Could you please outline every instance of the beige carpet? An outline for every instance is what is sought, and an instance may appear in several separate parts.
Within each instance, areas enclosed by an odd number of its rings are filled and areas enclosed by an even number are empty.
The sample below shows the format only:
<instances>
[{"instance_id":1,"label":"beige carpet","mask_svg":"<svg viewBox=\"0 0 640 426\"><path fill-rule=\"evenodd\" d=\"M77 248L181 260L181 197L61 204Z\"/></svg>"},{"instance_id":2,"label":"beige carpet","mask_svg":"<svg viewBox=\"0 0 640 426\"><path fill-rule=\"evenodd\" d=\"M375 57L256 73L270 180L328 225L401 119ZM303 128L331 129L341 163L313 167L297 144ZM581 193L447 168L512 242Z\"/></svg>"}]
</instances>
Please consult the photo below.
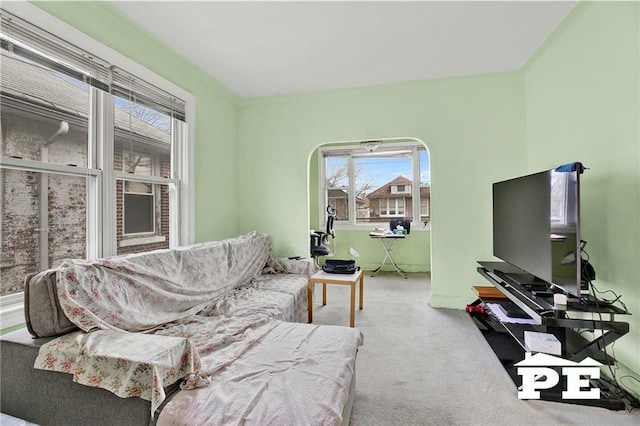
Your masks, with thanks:
<instances>
[{"instance_id":1,"label":"beige carpet","mask_svg":"<svg viewBox=\"0 0 640 426\"><path fill-rule=\"evenodd\" d=\"M381 273L375 277L365 276L364 310L356 312L356 325L365 335L364 344L359 351L357 365L357 387L350 425L355 426L388 425L517 425L640 425L640 409L629 412L544 401L520 401L515 386L472 321L463 310L432 309L429 305L430 282L428 274L409 274L407 281L394 273ZM321 307L319 296L314 306L314 323L340 325L349 325L349 287L328 285L328 305ZM317 286L316 295L320 296L321 286Z\"/></svg>"}]
</instances>

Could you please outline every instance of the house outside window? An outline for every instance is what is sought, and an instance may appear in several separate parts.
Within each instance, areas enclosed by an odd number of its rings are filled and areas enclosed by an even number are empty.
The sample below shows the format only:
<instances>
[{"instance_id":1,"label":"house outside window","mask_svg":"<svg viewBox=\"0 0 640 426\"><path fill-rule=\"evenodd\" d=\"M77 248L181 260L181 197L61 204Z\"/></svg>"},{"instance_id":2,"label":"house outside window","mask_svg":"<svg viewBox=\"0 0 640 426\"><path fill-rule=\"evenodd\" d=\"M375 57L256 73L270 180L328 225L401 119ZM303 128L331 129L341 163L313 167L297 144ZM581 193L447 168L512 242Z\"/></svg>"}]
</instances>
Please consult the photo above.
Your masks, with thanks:
<instances>
[{"instance_id":1,"label":"house outside window","mask_svg":"<svg viewBox=\"0 0 640 426\"><path fill-rule=\"evenodd\" d=\"M15 16L2 9L0 102L1 126L0 196L2 249L0 294L3 308L14 302L22 303L21 291L27 274L58 266L65 258L94 258L136 251L143 251L192 242L189 215L184 213L192 202L191 188L185 185L192 156L187 140L186 105L154 84L165 84L182 95L189 94L143 69L142 74L151 78L152 84L79 49ZM140 71L137 65L114 53L113 58ZM12 325L1 310L4 326ZM44 46L57 46L55 52ZM21 30L9 33L8 28Z\"/></svg>"},{"instance_id":2,"label":"house outside window","mask_svg":"<svg viewBox=\"0 0 640 426\"><path fill-rule=\"evenodd\" d=\"M417 222L428 223L430 218L428 209L421 206L428 206L430 197L428 153L422 145L413 141L380 143L375 151L370 151L359 145L338 145L321 147L319 151L320 189L319 198L320 218L324 217L324 210L328 204L337 210L336 226L361 225L369 229L373 225L386 227L390 218L407 218Z\"/></svg>"}]
</instances>

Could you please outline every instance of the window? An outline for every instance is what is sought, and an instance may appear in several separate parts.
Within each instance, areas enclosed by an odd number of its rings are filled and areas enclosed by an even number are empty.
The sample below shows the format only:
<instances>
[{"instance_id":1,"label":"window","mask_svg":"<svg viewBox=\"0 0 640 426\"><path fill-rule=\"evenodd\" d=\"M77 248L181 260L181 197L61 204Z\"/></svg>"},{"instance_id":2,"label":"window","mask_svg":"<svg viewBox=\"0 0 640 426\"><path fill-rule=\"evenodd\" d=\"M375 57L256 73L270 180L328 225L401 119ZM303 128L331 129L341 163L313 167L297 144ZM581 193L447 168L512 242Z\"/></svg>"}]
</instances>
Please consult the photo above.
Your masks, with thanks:
<instances>
[{"instance_id":1,"label":"window","mask_svg":"<svg viewBox=\"0 0 640 426\"><path fill-rule=\"evenodd\" d=\"M557 225L567 225L567 205L568 173L561 173L553 171L551 172L550 215L550 222Z\"/></svg>"},{"instance_id":2,"label":"window","mask_svg":"<svg viewBox=\"0 0 640 426\"><path fill-rule=\"evenodd\" d=\"M380 217L404 217L405 213L405 206L406 200L403 196L402 198L389 198L385 199L383 198L379 200L380 206Z\"/></svg>"},{"instance_id":3,"label":"window","mask_svg":"<svg viewBox=\"0 0 640 426\"><path fill-rule=\"evenodd\" d=\"M350 221L349 198L349 157L339 156L334 157L327 157L326 166L326 187L328 204L334 207L336 214L336 219L340 221Z\"/></svg>"},{"instance_id":4,"label":"window","mask_svg":"<svg viewBox=\"0 0 640 426\"><path fill-rule=\"evenodd\" d=\"M139 182L123 181L124 186L123 219L123 234L154 233L155 227L155 199L153 189L153 185Z\"/></svg>"},{"instance_id":5,"label":"window","mask_svg":"<svg viewBox=\"0 0 640 426\"><path fill-rule=\"evenodd\" d=\"M122 208L117 210L117 216L123 218L120 222L122 225L122 235L139 234L153 234L155 230L155 221L156 211L154 185L148 183L124 180L125 181L118 181L117 190L122 187L123 193L123 204ZM126 151L122 153L122 161L123 171L133 174L139 174L145 176L152 176L154 158L151 154L146 154L133 151Z\"/></svg>"},{"instance_id":6,"label":"window","mask_svg":"<svg viewBox=\"0 0 640 426\"><path fill-rule=\"evenodd\" d=\"M426 197L421 197L420 202L420 212L421 220L425 220L423 219L426 218L430 217L430 198Z\"/></svg>"},{"instance_id":7,"label":"window","mask_svg":"<svg viewBox=\"0 0 640 426\"><path fill-rule=\"evenodd\" d=\"M21 291L26 274L59 265L65 258L92 258L190 243L193 239L192 230L193 190L191 184L192 147L188 142L186 103L170 93L177 93L193 105L193 96L69 27L56 25L74 41L72 45L6 11L4 4L0 14L2 18L0 60L2 69L0 113L2 137L0 169L0 190L2 258L0 264L3 326L13 325L4 321L5 300L21 302L16 296ZM45 28L50 21L50 17L32 5L15 5L20 10L33 10L32 18ZM93 46L110 58L108 62L75 46ZM128 73L120 65L135 70L138 76Z\"/></svg>"},{"instance_id":8,"label":"window","mask_svg":"<svg viewBox=\"0 0 640 426\"><path fill-rule=\"evenodd\" d=\"M66 258L84 258L86 253L86 209L87 183L95 178L80 174L75 174L73 170L57 169L55 173L48 173L43 171L3 167L0 171L2 186L2 229L0 274L2 275L1 294L3 296L23 291L24 279L27 274L46 269L59 264Z\"/></svg>"},{"instance_id":9,"label":"window","mask_svg":"<svg viewBox=\"0 0 640 426\"><path fill-rule=\"evenodd\" d=\"M170 246L169 224L171 213L170 205L171 177L171 139L172 119L167 110L163 111L151 102L139 99L138 93L141 89L139 81L119 73L120 87L114 99L114 169L130 175L126 178L117 180L116 193L118 199L122 198L123 202L117 206L117 252L121 254L148 250L150 244L154 244L154 248L166 248ZM163 181L165 185L152 183L151 178ZM133 174L137 180L131 180Z\"/></svg>"},{"instance_id":10,"label":"window","mask_svg":"<svg viewBox=\"0 0 640 426\"><path fill-rule=\"evenodd\" d=\"M394 194L399 193L397 194L402 194L411 193L411 185L392 185L391 188L391 193Z\"/></svg>"},{"instance_id":11,"label":"window","mask_svg":"<svg viewBox=\"0 0 640 426\"><path fill-rule=\"evenodd\" d=\"M86 256L87 205L88 186L96 183L97 171L88 168L88 130L90 118L90 86L66 74L29 61L6 50L3 42L0 58L2 70L0 109L2 162L0 168L1 249L2 255L0 266L0 296L22 292L25 275L59 264L65 258Z\"/></svg>"},{"instance_id":12,"label":"window","mask_svg":"<svg viewBox=\"0 0 640 426\"><path fill-rule=\"evenodd\" d=\"M344 145L326 146L319 149L320 188L319 205L322 219L327 204L333 206L337 211L336 225L377 224L377 226L388 226L388 218L401 217L427 223L430 219L428 206L430 197L428 153L422 145L412 141L392 142L378 144L376 150L370 151L359 145Z\"/></svg>"}]
</instances>

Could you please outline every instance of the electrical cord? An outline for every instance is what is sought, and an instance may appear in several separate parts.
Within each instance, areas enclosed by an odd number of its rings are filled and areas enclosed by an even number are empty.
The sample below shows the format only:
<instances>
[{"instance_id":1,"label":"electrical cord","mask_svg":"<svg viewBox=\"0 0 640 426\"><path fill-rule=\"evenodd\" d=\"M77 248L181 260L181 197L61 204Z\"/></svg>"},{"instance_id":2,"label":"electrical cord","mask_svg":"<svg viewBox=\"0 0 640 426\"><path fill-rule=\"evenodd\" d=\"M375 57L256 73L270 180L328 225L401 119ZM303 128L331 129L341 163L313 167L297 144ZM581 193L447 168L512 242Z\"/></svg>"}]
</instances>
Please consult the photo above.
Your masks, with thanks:
<instances>
[{"instance_id":1,"label":"electrical cord","mask_svg":"<svg viewBox=\"0 0 640 426\"><path fill-rule=\"evenodd\" d=\"M628 314L628 309L621 299L622 295L618 295L615 291L611 290L600 291L593 283L588 277L588 274L585 274L587 264L590 258L588 253L583 248L582 253L586 254L586 258L581 271L581 276L586 278L589 286L589 290L593 290L592 295L596 301L597 304L598 300L595 293L596 293L602 297L601 301L606 304L612 305L616 303L619 303L624 312ZM607 299L601 296L608 293L613 294L614 299Z\"/></svg>"},{"instance_id":2,"label":"electrical cord","mask_svg":"<svg viewBox=\"0 0 640 426\"><path fill-rule=\"evenodd\" d=\"M612 389L617 396L623 401L628 412L630 412L637 406L640 399L638 395L624 388L621 383L621 379L617 379L616 375L619 369L618 362L615 357L615 353L613 348L616 342L613 342L610 346L611 356L607 352L607 345L602 345L601 349L605 355L605 359L612 358L614 367L608 363L607 365L610 375L610 380L605 380L616 389ZM628 313L626 306L621 300L622 295L617 295L613 290L608 290L604 292L600 292L593 284L588 274L584 274L586 268L583 266L581 273L582 277L586 277L590 292L595 302L596 311L601 325L603 323L602 312L600 305L600 301L595 292L599 294L612 293L616 297L612 301L602 300L603 304L612 304L616 302L620 304L626 313ZM585 250L581 251L587 256L584 263L585 266L589 259L589 255ZM622 377L630 377L639 382L638 378L628 375ZM593 331L598 330L594 321ZM628 395L636 399L630 402Z\"/></svg>"}]
</instances>

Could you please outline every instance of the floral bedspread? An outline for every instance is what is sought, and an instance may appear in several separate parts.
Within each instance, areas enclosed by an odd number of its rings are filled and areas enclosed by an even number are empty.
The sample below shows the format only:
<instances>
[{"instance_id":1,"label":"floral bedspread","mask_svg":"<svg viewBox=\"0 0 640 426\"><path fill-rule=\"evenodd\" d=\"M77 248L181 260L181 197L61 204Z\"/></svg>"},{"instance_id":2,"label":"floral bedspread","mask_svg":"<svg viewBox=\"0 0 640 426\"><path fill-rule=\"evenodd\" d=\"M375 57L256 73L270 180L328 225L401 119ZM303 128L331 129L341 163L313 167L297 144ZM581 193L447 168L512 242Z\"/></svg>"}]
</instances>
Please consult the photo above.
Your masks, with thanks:
<instances>
[{"instance_id":1,"label":"floral bedspread","mask_svg":"<svg viewBox=\"0 0 640 426\"><path fill-rule=\"evenodd\" d=\"M200 359L194 344L188 339L180 337L160 336L104 330L90 333L73 332L53 340L42 346L35 361L34 368L68 373L73 375L73 381L84 385L106 389L121 397L139 397L151 402L152 414L166 398L164 388L174 383L186 375L201 369Z\"/></svg>"},{"instance_id":2,"label":"floral bedspread","mask_svg":"<svg viewBox=\"0 0 640 426\"><path fill-rule=\"evenodd\" d=\"M164 388L192 373L201 372L212 374L235 361L281 322L255 315L250 317L235 317L217 316L213 317L195 316L168 324L150 334L101 330L88 333L77 331L52 340L41 347L34 364L35 368L72 374L74 382L108 390L121 397L138 397L150 401L152 414L166 398Z\"/></svg>"},{"instance_id":3,"label":"floral bedspread","mask_svg":"<svg viewBox=\"0 0 640 426\"><path fill-rule=\"evenodd\" d=\"M63 263L58 270L56 287L60 305L66 316L82 330L107 329L125 331L149 331L166 323L189 317L202 310L208 303L232 289L249 282L260 274L270 254L271 243L268 235L253 232L243 236L221 241L199 244L182 248L106 258L94 261L70 260Z\"/></svg>"},{"instance_id":4,"label":"floral bedspread","mask_svg":"<svg viewBox=\"0 0 640 426\"><path fill-rule=\"evenodd\" d=\"M292 304L289 300L288 306L293 305L294 312L291 313L286 321L299 322L307 322L307 311L308 307L307 294L307 287L308 275L280 274L279 276L269 275L263 275L259 277L254 281L254 285L259 289L271 292L282 293L287 295L294 300Z\"/></svg>"},{"instance_id":5,"label":"floral bedspread","mask_svg":"<svg viewBox=\"0 0 640 426\"><path fill-rule=\"evenodd\" d=\"M288 289L286 283L276 284L264 267L267 263L273 272L295 271L309 276L317 266L314 262L272 261L269 235L253 232L243 236L223 241L199 244L181 248L106 258L94 261L70 260L60 266L56 279L56 289L60 305L66 316L81 329L53 340L42 346L35 363L35 368L72 374L75 382L108 390L121 397L138 397L151 401L152 414L166 398L164 389L189 374L201 372L212 374L231 365L285 321L301 320L306 316L305 285L296 290ZM290 280L307 280L303 275Z\"/></svg>"}]
</instances>

